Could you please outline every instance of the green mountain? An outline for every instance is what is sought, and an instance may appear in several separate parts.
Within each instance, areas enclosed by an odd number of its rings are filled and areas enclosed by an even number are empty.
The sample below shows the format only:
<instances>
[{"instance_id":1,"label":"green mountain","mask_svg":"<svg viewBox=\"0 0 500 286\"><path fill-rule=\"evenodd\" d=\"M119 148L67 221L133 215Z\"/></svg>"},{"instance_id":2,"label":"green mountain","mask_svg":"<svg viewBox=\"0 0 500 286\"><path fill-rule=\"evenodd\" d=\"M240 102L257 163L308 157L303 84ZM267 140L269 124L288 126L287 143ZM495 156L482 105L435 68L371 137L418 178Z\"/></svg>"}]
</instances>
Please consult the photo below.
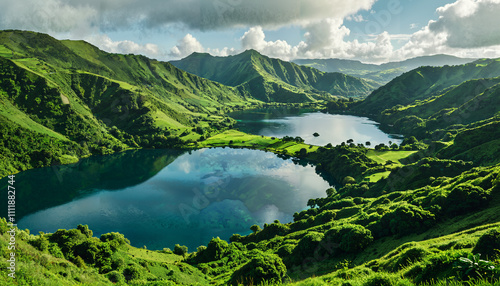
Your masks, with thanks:
<instances>
[{"instance_id":1,"label":"green mountain","mask_svg":"<svg viewBox=\"0 0 500 286\"><path fill-rule=\"evenodd\" d=\"M293 60L294 63L315 68L325 72L339 72L354 76L376 81L381 84L384 84L403 73L422 66L433 66L462 65L473 61L476 59L460 58L448 55L434 55L432 56L425 56L409 59L399 62L391 62L378 65L374 64L366 64L356 60L334 59L301 59Z\"/></svg>"},{"instance_id":2,"label":"green mountain","mask_svg":"<svg viewBox=\"0 0 500 286\"><path fill-rule=\"evenodd\" d=\"M229 243L216 237L194 251L180 245L159 251L133 247L122 234L112 232L95 237L87 225L79 225L72 229L34 235L9 224L5 218L0 219L1 285L321 285L440 285L498 285L500 278L500 158L500 93L499 60L482 60L462 66L436 68L424 67L404 74L374 92L362 102L337 101L352 112L373 115L386 126L404 134L406 139L399 145L378 145L373 149L353 144L309 146L299 138L275 138L245 134L232 130L219 132L232 126L232 121L221 113L256 101L243 83L231 87L189 74L170 65L140 56L107 54L84 42L58 41L43 34L15 31L0 32L0 168L6 174L33 167L68 163L91 154L103 154L138 146L157 148L175 146L209 147L224 146L252 148L275 152L285 159L292 154L294 163L315 166L318 173L341 179L343 185L326 190L326 196L303 202L310 208L294 214L292 221L249 226L252 233L245 235L234 234ZM116 180L105 187L110 189L147 180L181 153L159 151L158 157L138 155L137 160L155 165L138 171L141 165L124 162L119 153L113 156L123 171L108 176ZM97 175L105 165L114 163L106 155L76 167L91 169L90 177L76 171L74 179L63 183L98 188L102 187ZM49 200L35 189L23 189L23 181L11 176L2 180L4 190L16 189L17 202L29 209L30 199ZM255 79L272 80L259 74L254 78L245 74L245 85ZM59 172L68 172L76 166L53 166ZM316 94L306 93L296 98L312 100ZM126 176L138 172L140 177L134 180Z\"/></svg>"},{"instance_id":3,"label":"green mountain","mask_svg":"<svg viewBox=\"0 0 500 286\"><path fill-rule=\"evenodd\" d=\"M492 59L483 59L468 64L456 66L434 67L421 67L406 73L394 79L387 84L371 93L365 100L353 107L356 112L364 113L376 116L386 109L399 105L407 105L418 100L425 100L442 93L446 90L462 83L468 80L486 78L490 78L500 76L500 60Z\"/></svg>"},{"instance_id":4,"label":"green mountain","mask_svg":"<svg viewBox=\"0 0 500 286\"><path fill-rule=\"evenodd\" d=\"M105 154L133 147L167 147L187 140L195 140L232 125L233 120L221 114L235 108L249 105L258 101L241 93L236 89L185 72L168 63L149 59L143 56L112 54L104 52L83 41L59 41L45 34L13 30L0 32L0 117L2 133L0 176L26 169L54 164L73 162L79 157L95 154Z\"/></svg>"},{"instance_id":5,"label":"green mountain","mask_svg":"<svg viewBox=\"0 0 500 286\"><path fill-rule=\"evenodd\" d=\"M205 78L219 82L223 84L235 87L242 93L264 101L297 102L312 101L318 99L329 99L333 96L348 97L361 97L366 95L375 88L379 86L375 83L339 73L326 73L312 68L304 67L288 62L267 57L254 50L248 50L240 54L226 57L215 57L208 54L194 53L184 59L170 62L181 69Z\"/></svg>"}]
</instances>

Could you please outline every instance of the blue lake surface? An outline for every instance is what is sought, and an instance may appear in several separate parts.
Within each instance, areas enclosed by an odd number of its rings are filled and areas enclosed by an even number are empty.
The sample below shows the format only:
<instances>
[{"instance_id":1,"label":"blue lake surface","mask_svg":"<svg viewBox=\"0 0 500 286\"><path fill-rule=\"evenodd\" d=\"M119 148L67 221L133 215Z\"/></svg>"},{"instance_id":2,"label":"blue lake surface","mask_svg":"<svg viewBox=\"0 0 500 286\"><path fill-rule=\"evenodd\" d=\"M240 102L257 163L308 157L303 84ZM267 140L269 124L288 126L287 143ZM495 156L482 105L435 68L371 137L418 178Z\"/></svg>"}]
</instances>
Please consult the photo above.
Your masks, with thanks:
<instances>
[{"instance_id":1,"label":"blue lake surface","mask_svg":"<svg viewBox=\"0 0 500 286\"><path fill-rule=\"evenodd\" d=\"M96 236L110 232L121 232L131 241L132 245L140 247L145 245L150 249L172 248L177 243L188 246L193 251L200 245L206 245L211 238L217 236L227 240L233 233L246 234L250 233L249 227L254 224L270 223L277 219L283 222L291 221L294 212L306 209L307 199L325 196L329 184L316 174L313 166L302 166L289 159L284 160L271 153L253 150L221 148L213 148L179 154L174 151L142 150L100 157L87 158L78 166L57 166L61 169L45 168L27 171L16 175L19 207L26 204L18 213L20 229L28 228L32 233L53 232L61 228L74 228L79 224L88 224ZM30 192L29 196L21 196L22 191ZM146 163L136 161L149 157Z\"/></svg>"},{"instance_id":2,"label":"blue lake surface","mask_svg":"<svg viewBox=\"0 0 500 286\"><path fill-rule=\"evenodd\" d=\"M81 160L76 164L29 170L16 175L16 215L20 229L28 228L32 233L45 232L74 228L79 224L88 224L96 236L110 232L119 232L124 234L134 246L154 249L173 248L174 244L187 245L192 252L200 245L206 245L213 236L228 240L233 233L244 235L250 233L249 227L254 224L262 225L277 220L285 223L293 220L293 213L306 209L306 203L311 198L324 197L330 185L314 171L314 167L262 151L224 148L212 148L189 152L176 150L135 150L104 156L94 156ZM330 143L336 145L351 139L356 143L364 143L368 141L373 145L390 141L400 143L401 137L386 134L379 130L377 123L366 118L286 109L268 109L239 112L230 115L239 120L237 127L241 130L250 133L277 137L288 136L301 136L307 143L319 145ZM7 177L0 181L0 187L7 189ZM314 132L319 132L319 137L312 136Z\"/></svg>"},{"instance_id":3,"label":"blue lake surface","mask_svg":"<svg viewBox=\"0 0 500 286\"><path fill-rule=\"evenodd\" d=\"M330 143L334 146L351 139L357 144L369 142L373 146L382 143L388 145L390 141L399 145L402 141L402 136L394 134L386 134L378 128L378 123L365 117L331 114L295 109L286 109L271 108L263 109L249 110L231 113L230 116L239 121L235 127L244 132L252 134L276 137L290 136L294 137L299 136L303 138L306 143L316 145L323 146ZM315 132L321 135L317 137L313 136Z\"/></svg>"}]
</instances>

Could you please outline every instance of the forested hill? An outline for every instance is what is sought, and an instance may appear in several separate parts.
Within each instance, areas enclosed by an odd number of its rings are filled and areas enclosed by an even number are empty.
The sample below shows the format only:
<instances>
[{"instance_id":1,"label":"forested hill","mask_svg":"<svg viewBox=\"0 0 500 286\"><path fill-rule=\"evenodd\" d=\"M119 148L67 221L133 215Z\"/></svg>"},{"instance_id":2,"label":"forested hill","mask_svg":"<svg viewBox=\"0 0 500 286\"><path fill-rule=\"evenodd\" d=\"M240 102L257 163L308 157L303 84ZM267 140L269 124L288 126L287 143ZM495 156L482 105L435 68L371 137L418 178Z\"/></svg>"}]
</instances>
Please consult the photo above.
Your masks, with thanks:
<instances>
[{"instance_id":1,"label":"forested hill","mask_svg":"<svg viewBox=\"0 0 500 286\"><path fill-rule=\"evenodd\" d=\"M326 73L319 70L272 58L262 55L254 50L248 50L240 54L226 57L215 57L205 53L194 53L184 59L170 62L174 65L193 74L231 86L238 87L242 92L264 101L291 101L290 97L298 101L309 101L315 99L329 99L333 96L350 97L363 97L379 85L375 83L339 73Z\"/></svg>"},{"instance_id":2,"label":"forested hill","mask_svg":"<svg viewBox=\"0 0 500 286\"><path fill-rule=\"evenodd\" d=\"M339 72L354 76L372 80L384 84L405 72L409 71L422 66L435 66L458 65L469 63L475 60L470 58L463 58L447 55L432 55L413 58L398 62L390 62L378 65L379 64L366 64L356 60L336 59L301 59L293 60L294 63L315 68L325 72Z\"/></svg>"},{"instance_id":3,"label":"forested hill","mask_svg":"<svg viewBox=\"0 0 500 286\"><path fill-rule=\"evenodd\" d=\"M0 118L2 135L0 145L0 176L31 168L75 161L79 157L95 154L105 154L133 147L171 147L182 141L196 140L231 125L233 121L222 114L238 106L245 106L258 101L241 93L236 89L194 75L181 70L169 63L149 59L144 56L113 54L102 51L84 41L59 41L45 34L23 31L0 31Z\"/></svg>"}]
</instances>

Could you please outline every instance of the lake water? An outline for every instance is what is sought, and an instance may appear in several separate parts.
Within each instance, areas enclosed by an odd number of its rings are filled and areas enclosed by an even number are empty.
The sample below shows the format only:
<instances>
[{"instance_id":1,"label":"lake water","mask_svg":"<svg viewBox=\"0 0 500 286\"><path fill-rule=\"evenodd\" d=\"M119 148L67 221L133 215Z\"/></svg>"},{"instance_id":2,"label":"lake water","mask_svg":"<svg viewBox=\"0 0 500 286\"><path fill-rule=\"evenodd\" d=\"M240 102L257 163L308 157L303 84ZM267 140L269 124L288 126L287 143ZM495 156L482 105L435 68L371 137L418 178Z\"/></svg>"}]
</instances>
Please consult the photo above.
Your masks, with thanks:
<instances>
[{"instance_id":1,"label":"lake water","mask_svg":"<svg viewBox=\"0 0 500 286\"><path fill-rule=\"evenodd\" d=\"M172 248L177 243L188 246L192 252L200 245L206 245L213 236L228 240L233 233L250 234L249 227L254 224L270 223L277 219L283 222L291 221L293 213L305 209L309 198L325 197L329 184L316 174L313 167L296 164L291 160L284 160L271 153L254 150L216 148L196 150L190 153L168 150L137 150L112 155L91 157L83 160L78 164L30 170L16 175L18 228L28 228L32 233L53 232L59 229L75 228L79 224L88 224L96 236L110 232L121 232L131 241L132 245L140 247L145 245L150 249ZM0 186L6 185L6 177L0 182Z\"/></svg>"},{"instance_id":2,"label":"lake water","mask_svg":"<svg viewBox=\"0 0 500 286\"><path fill-rule=\"evenodd\" d=\"M323 146L329 143L335 146L352 138L356 144L360 143L364 144L369 141L372 146L382 143L388 145L390 141L399 145L402 141L402 137L398 135L384 133L378 127L378 123L367 118L347 115L337 115L298 109L280 108L249 110L231 113L230 116L239 121L235 127L244 132L259 135L275 137L292 136L294 137L299 136L303 138L306 143ZM313 136L315 132L321 135L317 137Z\"/></svg>"},{"instance_id":3,"label":"lake water","mask_svg":"<svg viewBox=\"0 0 500 286\"><path fill-rule=\"evenodd\" d=\"M106 156L95 156L82 160L76 164L30 170L16 175L16 218L21 229L28 228L32 233L45 232L74 228L79 224L88 224L96 236L110 232L119 232L124 234L134 246L141 247L145 245L150 249L173 248L174 244L187 245L192 252L200 245L206 245L213 236L228 240L231 235L237 233L244 235L250 233L249 227L254 224L270 223L277 219L283 222L292 221L293 213L305 209L307 201L311 198L324 197L329 184L316 174L312 166L302 166L289 159L284 160L271 153L262 151L224 148L214 148L189 152L172 150L139 150L123 152ZM351 139L356 143L371 142L372 146L379 143L400 142L398 138L380 131L376 123L366 118L284 109L269 109L239 112L231 115L239 120L238 129L249 133L279 137L286 136L300 136L309 144L324 145L331 143L336 145ZM7 177L0 181L0 187L7 190ZM7 204L6 197L0 198L0 203ZM2 208L1 215L6 216L6 208ZM313 137L313 132L318 132L321 136Z\"/></svg>"}]
</instances>

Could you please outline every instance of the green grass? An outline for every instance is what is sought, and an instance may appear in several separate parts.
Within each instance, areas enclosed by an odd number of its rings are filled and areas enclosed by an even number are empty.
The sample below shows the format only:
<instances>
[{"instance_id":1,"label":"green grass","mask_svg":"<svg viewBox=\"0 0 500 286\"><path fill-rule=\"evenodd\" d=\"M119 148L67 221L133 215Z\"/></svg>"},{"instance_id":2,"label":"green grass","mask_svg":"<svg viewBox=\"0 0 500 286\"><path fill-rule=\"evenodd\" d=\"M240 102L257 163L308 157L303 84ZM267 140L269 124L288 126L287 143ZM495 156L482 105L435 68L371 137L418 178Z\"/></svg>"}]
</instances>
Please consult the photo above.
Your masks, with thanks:
<instances>
[{"instance_id":1,"label":"green grass","mask_svg":"<svg viewBox=\"0 0 500 286\"><path fill-rule=\"evenodd\" d=\"M289 155L293 155L304 147L308 153L316 151L319 147L317 146L294 142L285 142L278 138L256 135L247 134L236 130L229 130L211 137L204 141L197 144L199 145L191 145L191 147L196 147L200 148L209 147L219 147L228 146L233 147L254 149L263 150Z\"/></svg>"},{"instance_id":2,"label":"green grass","mask_svg":"<svg viewBox=\"0 0 500 286\"><path fill-rule=\"evenodd\" d=\"M56 138L64 140L69 140L65 136L50 129L34 121L25 113L21 111L14 106L13 106L11 102L5 99L0 96L0 115L4 116L13 122L27 129L35 131L39 133L45 134L50 136Z\"/></svg>"},{"instance_id":3,"label":"green grass","mask_svg":"<svg viewBox=\"0 0 500 286\"><path fill-rule=\"evenodd\" d=\"M12 58L12 51L3 45L0 45L0 57L11 58Z\"/></svg>"},{"instance_id":4,"label":"green grass","mask_svg":"<svg viewBox=\"0 0 500 286\"><path fill-rule=\"evenodd\" d=\"M371 182L377 182L381 179L387 178L391 172L392 171L383 171L385 172L381 172L370 175L366 177L365 176L365 180Z\"/></svg>"},{"instance_id":5,"label":"green grass","mask_svg":"<svg viewBox=\"0 0 500 286\"><path fill-rule=\"evenodd\" d=\"M370 149L367 154L367 158L368 157L373 160L380 164L385 164L389 160L398 164L402 164L398 161L409 156L417 152L418 151L379 151L371 149Z\"/></svg>"},{"instance_id":6,"label":"green grass","mask_svg":"<svg viewBox=\"0 0 500 286\"><path fill-rule=\"evenodd\" d=\"M417 152L418 151L378 151L373 149L369 149L367 153L367 157L382 165L385 165L386 167L391 169L398 166L402 166L399 160L407 157ZM387 178L391 172L389 169L384 171L380 172L369 175L364 178L365 181L374 182L378 182L380 179ZM393 163L387 164L389 160Z\"/></svg>"},{"instance_id":7,"label":"green grass","mask_svg":"<svg viewBox=\"0 0 500 286\"><path fill-rule=\"evenodd\" d=\"M183 257L175 254L161 253L157 251L153 251L141 248L131 247L133 246L128 245L126 251L124 252L135 258L147 260L149 261L160 262L174 263L182 261Z\"/></svg>"}]
</instances>

